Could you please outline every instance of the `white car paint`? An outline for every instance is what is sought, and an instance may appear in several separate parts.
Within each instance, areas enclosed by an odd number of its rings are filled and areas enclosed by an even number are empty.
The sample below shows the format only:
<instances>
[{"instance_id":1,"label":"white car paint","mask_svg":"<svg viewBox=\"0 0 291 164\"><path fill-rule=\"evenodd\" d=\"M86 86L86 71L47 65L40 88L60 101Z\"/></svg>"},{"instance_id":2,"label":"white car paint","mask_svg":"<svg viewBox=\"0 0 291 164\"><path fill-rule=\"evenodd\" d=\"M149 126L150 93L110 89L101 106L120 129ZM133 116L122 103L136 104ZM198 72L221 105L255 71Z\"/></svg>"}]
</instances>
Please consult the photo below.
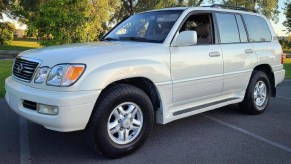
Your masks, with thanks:
<instances>
[{"instance_id":1,"label":"white car paint","mask_svg":"<svg viewBox=\"0 0 291 164\"><path fill-rule=\"evenodd\" d=\"M271 67L275 78L275 85L283 81L285 72L281 63L282 48L275 38L272 42L264 43L214 44L210 45L178 46L173 46L178 33L176 32L183 20L190 12L201 11L218 11L247 14L262 16L258 14L234 10L228 10L204 7L196 8L189 8L181 8L185 10L178 19L162 44L156 43L146 43L126 41L120 42L105 42L74 44L50 47L26 51L18 55L21 58L42 60L40 67L47 66L51 69L54 65L64 63L81 63L86 64L86 70L78 81L73 85L69 87L59 87L49 86L45 84L36 84L32 82L26 82L19 80L12 76L6 79L5 85L6 91L6 99L11 108L20 115L49 129L60 131L68 131L81 130L85 128L88 122L96 101L102 90L112 83L119 80L135 77L143 77L149 79L156 87L160 100L161 106L156 112L156 123L165 124L174 120L200 113L230 104L237 103L242 101L252 72L255 67L262 64L266 64ZM49 105L54 105L59 107L59 114L55 116L44 115L28 109L24 108L22 104L23 100L27 100ZM180 111L196 107L198 109L184 113ZM275 34L269 22L267 21L273 37L276 38ZM253 53L246 53L245 49L254 49ZM209 106L203 106L214 102L220 102ZM210 57L211 52L215 54L215 57Z\"/></svg>"}]
</instances>

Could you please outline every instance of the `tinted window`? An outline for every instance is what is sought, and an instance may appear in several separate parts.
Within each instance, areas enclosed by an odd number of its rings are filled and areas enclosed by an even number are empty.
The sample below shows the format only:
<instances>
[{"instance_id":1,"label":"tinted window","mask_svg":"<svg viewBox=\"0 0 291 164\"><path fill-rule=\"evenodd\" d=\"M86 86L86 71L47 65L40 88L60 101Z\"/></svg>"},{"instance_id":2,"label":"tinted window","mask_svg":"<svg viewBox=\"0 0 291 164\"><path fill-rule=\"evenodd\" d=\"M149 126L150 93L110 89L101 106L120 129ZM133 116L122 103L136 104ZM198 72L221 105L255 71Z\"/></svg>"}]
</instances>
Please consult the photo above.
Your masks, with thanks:
<instances>
[{"instance_id":1,"label":"tinted window","mask_svg":"<svg viewBox=\"0 0 291 164\"><path fill-rule=\"evenodd\" d=\"M248 42L247 34L241 17L242 16L236 15L237 24L239 29L240 38L241 42Z\"/></svg>"},{"instance_id":2,"label":"tinted window","mask_svg":"<svg viewBox=\"0 0 291 164\"><path fill-rule=\"evenodd\" d=\"M236 43L240 42L239 34L235 17L233 14L222 14L219 13L216 15L217 19L218 25L220 37L220 42L223 43Z\"/></svg>"},{"instance_id":3,"label":"tinted window","mask_svg":"<svg viewBox=\"0 0 291 164\"><path fill-rule=\"evenodd\" d=\"M166 11L159 11L147 12L133 15L118 25L110 32L106 36L103 40L108 40L112 41L116 40L121 41L126 41L131 40L129 41L148 42L155 42L162 43L166 37L180 15L183 11L181 10L170 10Z\"/></svg>"},{"instance_id":4,"label":"tinted window","mask_svg":"<svg viewBox=\"0 0 291 164\"><path fill-rule=\"evenodd\" d=\"M271 41L272 37L267 24L265 20L261 17L250 15L243 15L243 17L245 21L249 35L250 42L260 42Z\"/></svg>"},{"instance_id":5,"label":"tinted window","mask_svg":"<svg viewBox=\"0 0 291 164\"><path fill-rule=\"evenodd\" d=\"M189 16L179 31L179 32L186 31L196 31L197 33L197 44L212 44L213 37L212 27L211 14L197 14Z\"/></svg>"}]
</instances>

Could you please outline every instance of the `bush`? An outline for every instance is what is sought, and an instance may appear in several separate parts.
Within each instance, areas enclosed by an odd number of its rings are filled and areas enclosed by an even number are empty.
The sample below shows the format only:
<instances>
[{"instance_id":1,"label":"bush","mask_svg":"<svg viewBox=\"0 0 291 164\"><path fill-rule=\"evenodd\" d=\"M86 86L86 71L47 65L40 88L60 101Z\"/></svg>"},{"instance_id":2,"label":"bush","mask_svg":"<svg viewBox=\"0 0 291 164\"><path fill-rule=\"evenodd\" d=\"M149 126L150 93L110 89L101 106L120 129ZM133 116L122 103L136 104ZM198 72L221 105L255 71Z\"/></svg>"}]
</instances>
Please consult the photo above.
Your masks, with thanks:
<instances>
[{"instance_id":1,"label":"bush","mask_svg":"<svg viewBox=\"0 0 291 164\"><path fill-rule=\"evenodd\" d=\"M290 49L291 47L291 35L290 35L286 37L284 37L279 39L279 41L283 49Z\"/></svg>"},{"instance_id":2,"label":"bush","mask_svg":"<svg viewBox=\"0 0 291 164\"><path fill-rule=\"evenodd\" d=\"M13 40L13 34L15 30L15 25L13 23L9 22L0 22L0 43L2 46L9 43L9 42Z\"/></svg>"},{"instance_id":3,"label":"bush","mask_svg":"<svg viewBox=\"0 0 291 164\"><path fill-rule=\"evenodd\" d=\"M3 30L2 37L0 39L0 44L2 45L6 45L10 43L10 41L14 40L13 39L13 33L12 32L7 30Z\"/></svg>"}]
</instances>

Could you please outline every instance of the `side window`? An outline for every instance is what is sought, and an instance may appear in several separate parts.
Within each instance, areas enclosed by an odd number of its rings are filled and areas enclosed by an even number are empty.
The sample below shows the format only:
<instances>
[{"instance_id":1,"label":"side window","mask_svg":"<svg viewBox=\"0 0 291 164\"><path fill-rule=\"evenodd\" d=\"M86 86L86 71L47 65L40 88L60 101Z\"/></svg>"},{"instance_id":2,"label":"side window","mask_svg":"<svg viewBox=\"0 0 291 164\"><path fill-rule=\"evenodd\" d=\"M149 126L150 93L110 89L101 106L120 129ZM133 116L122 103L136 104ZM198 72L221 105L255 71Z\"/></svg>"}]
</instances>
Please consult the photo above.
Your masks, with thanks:
<instances>
[{"instance_id":1,"label":"side window","mask_svg":"<svg viewBox=\"0 0 291 164\"><path fill-rule=\"evenodd\" d=\"M240 41L239 33L238 28L235 17L235 15L231 14L217 13L216 16L219 30L220 38L220 42L223 43L239 43Z\"/></svg>"},{"instance_id":2,"label":"side window","mask_svg":"<svg viewBox=\"0 0 291 164\"><path fill-rule=\"evenodd\" d=\"M243 15L249 35L250 42L267 42L272 40L271 32L270 31L268 25L265 20L261 17L252 15Z\"/></svg>"},{"instance_id":3,"label":"side window","mask_svg":"<svg viewBox=\"0 0 291 164\"><path fill-rule=\"evenodd\" d=\"M240 38L241 42L248 42L247 34L243 23L242 19L240 15L235 15L237 22L237 23L239 30Z\"/></svg>"},{"instance_id":4,"label":"side window","mask_svg":"<svg viewBox=\"0 0 291 164\"><path fill-rule=\"evenodd\" d=\"M184 23L179 31L179 32L186 31L196 31L197 33L197 43L198 45L207 44L212 44L213 42L213 36L212 23L211 14L207 14L203 13L204 14L195 14L188 17Z\"/></svg>"}]
</instances>

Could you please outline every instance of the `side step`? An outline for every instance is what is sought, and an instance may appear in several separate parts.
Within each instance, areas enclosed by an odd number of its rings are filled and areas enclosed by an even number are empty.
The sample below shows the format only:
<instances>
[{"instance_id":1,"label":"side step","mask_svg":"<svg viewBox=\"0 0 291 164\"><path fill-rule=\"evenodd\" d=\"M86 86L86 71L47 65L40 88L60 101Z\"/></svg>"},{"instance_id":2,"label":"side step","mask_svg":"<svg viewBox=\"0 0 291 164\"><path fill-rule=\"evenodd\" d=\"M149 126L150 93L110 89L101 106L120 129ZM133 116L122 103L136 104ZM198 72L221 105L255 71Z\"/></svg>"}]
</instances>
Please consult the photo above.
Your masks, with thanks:
<instances>
[{"instance_id":1,"label":"side step","mask_svg":"<svg viewBox=\"0 0 291 164\"><path fill-rule=\"evenodd\" d=\"M204 108L215 105L226 102L238 99L240 98L228 98L226 99L217 101L206 104L200 105L195 107L182 110L174 112L173 115L174 116L175 116L186 113L190 112Z\"/></svg>"}]
</instances>

